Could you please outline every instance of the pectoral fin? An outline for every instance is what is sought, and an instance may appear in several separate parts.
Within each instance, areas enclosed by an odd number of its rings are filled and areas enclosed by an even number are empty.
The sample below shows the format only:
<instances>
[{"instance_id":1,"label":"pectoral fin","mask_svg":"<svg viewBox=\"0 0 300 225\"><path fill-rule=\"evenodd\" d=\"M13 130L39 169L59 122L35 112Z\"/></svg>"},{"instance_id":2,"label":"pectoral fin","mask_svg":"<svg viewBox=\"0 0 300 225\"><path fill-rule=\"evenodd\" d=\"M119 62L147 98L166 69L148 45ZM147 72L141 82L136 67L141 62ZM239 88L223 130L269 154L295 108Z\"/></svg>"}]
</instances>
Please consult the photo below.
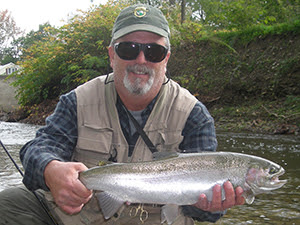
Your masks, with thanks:
<instances>
[{"instance_id":1,"label":"pectoral fin","mask_svg":"<svg viewBox=\"0 0 300 225\"><path fill-rule=\"evenodd\" d=\"M124 203L125 202L121 201L115 196L105 192L96 192L95 195L97 198L98 202L103 214L105 219L108 219L114 215L121 207Z\"/></svg>"},{"instance_id":2,"label":"pectoral fin","mask_svg":"<svg viewBox=\"0 0 300 225\"><path fill-rule=\"evenodd\" d=\"M169 205L165 205L162 207L161 218L161 223L165 223L163 222L167 221L167 224L170 225L174 222L179 214L179 207L178 205L170 204Z\"/></svg>"},{"instance_id":3,"label":"pectoral fin","mask_svg":"<svg viewBox=\"0 0 300 225\"><path fill-rule=\"evenodd\" d=\"M255 198L256 197L252 194L254 193L249 193L245 192L241 195L245 198L245 202L248 204L252 204L254 202Z\"/></svg>"}]
</instances>

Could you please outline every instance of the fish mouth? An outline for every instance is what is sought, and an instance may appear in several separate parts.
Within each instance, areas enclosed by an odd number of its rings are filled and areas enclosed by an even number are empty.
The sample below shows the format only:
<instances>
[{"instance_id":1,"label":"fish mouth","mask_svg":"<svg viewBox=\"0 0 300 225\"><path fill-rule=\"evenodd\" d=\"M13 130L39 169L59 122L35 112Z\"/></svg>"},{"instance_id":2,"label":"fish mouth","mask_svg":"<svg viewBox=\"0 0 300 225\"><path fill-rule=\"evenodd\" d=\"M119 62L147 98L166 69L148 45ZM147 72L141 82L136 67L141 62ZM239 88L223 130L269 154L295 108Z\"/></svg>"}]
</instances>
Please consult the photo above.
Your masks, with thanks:
<instances>
[{"instance_id":1,"label":"fish mouth","mask_svg":"<svg viewBox=\"0 0 300 225\"><path fill-rule=\"evenodd\" d=\"M279 176L283 175L285 172L285 170L281 167L279 171L271 176L270 179L270 188L277 189L283 186L287 181L288 180L279 180Z\"/></svg>"}]
</instances>

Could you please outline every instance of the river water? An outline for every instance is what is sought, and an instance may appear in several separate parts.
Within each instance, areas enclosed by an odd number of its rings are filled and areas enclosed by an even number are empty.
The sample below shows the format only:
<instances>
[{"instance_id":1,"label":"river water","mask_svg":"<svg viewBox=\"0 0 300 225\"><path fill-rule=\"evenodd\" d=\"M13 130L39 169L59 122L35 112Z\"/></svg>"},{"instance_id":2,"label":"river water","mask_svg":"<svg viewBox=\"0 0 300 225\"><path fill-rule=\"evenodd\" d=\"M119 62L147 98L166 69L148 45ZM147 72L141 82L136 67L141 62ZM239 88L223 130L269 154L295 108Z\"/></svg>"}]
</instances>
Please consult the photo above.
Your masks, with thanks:
<instances>
[{"instance_id":1,"label":"river water","mask_svg":"<svg viewBox=\"0 0 300 225\"><path fill-rule=\"evenodd\" d=\"M220 224L271 224L300 224L300 136L289 136L279 135L281 136L255 134L218 132L219 151L226 151L239 152L263 157L282 165L287 172L280 178L289 180L283 187L268 194L263 194L258 196L252 205L237 206L229 209L226 215L215 224ZM4 144L18 165L21 166L18 154L20 147L34 137L36 130L40 127L32 125L17 123L8 123L0 121L0 139ZM22 184L22 178L2 148L0 146L0 191L4 189Z\"/></svg>"}]
</instances>

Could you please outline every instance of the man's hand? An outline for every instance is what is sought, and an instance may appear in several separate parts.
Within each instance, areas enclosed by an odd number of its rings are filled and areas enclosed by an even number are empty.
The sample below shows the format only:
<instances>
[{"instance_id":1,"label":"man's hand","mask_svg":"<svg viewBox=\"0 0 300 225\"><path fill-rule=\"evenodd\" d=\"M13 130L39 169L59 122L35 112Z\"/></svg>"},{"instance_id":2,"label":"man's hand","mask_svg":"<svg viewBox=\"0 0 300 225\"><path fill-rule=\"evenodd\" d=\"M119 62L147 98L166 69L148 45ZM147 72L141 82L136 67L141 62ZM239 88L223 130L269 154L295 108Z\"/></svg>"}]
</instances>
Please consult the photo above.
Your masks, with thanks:
<instances>
[{"instance_id":1,"label":"man's hand","mask_svg":"<svg viewBox=\"0 0 300 225\"><path fill-rule=\"evenodd\" d=\"M213 212L218 211L223 211L236 205L242 205L246 202L245 201L242 195L243 191L242 187L238 187L234 190L233 186L232 185L229 181L225 182L223 186L225 191L225 199L226 200L222 201L222 195L221 188L223 188L219 185L215 185L213 189L213 198L211 202L208 201L206 196L205 194L201 194L199 198L199 201L194 205L202 210L207 211Z\"/></svg>"},{"instance_id":2,"label":"man's hand","mask_svg":"<svg viewBox=\"0 0 300 225\"><path fill-rule=\"evenodd\" d=\"M46 167L44 171L44 175L46 184L49 188L52 194L57 205L68 214L72 214L80 212L85 203L89 201L92 196L92 191L87 189L81 182L78 178L79 172L89 169L85 165L81 163L69 162L61 162L56 160L52 160Z\"/></svg>"}]
</instances>

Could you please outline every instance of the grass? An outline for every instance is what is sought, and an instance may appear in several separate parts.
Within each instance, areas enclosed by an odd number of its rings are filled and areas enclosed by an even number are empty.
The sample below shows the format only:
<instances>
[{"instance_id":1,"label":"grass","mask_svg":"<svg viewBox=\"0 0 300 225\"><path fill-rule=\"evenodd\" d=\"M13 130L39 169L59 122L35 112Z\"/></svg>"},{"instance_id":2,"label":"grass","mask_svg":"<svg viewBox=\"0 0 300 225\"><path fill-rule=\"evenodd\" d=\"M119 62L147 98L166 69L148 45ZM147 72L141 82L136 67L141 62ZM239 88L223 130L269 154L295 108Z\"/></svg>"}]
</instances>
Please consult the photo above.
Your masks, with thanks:
<instances>
[{"instance_id":1,"label":"grass","mask_svg":"<svg viewBox=\"0 0 300 225\"><path fill-rule=\"evenodd\" d=\"M284 98L272 101L266 100L254 100L243 103L245 104L235 105L221 106L217 105L209 109L210 112L215 119L217 129L227 131L234 131L238 132L243 131L252 131L264 133L274 133L278 132L296 134L299 132L300 122L300 96L288 96Z\"/></svg>"}]
</instances>

